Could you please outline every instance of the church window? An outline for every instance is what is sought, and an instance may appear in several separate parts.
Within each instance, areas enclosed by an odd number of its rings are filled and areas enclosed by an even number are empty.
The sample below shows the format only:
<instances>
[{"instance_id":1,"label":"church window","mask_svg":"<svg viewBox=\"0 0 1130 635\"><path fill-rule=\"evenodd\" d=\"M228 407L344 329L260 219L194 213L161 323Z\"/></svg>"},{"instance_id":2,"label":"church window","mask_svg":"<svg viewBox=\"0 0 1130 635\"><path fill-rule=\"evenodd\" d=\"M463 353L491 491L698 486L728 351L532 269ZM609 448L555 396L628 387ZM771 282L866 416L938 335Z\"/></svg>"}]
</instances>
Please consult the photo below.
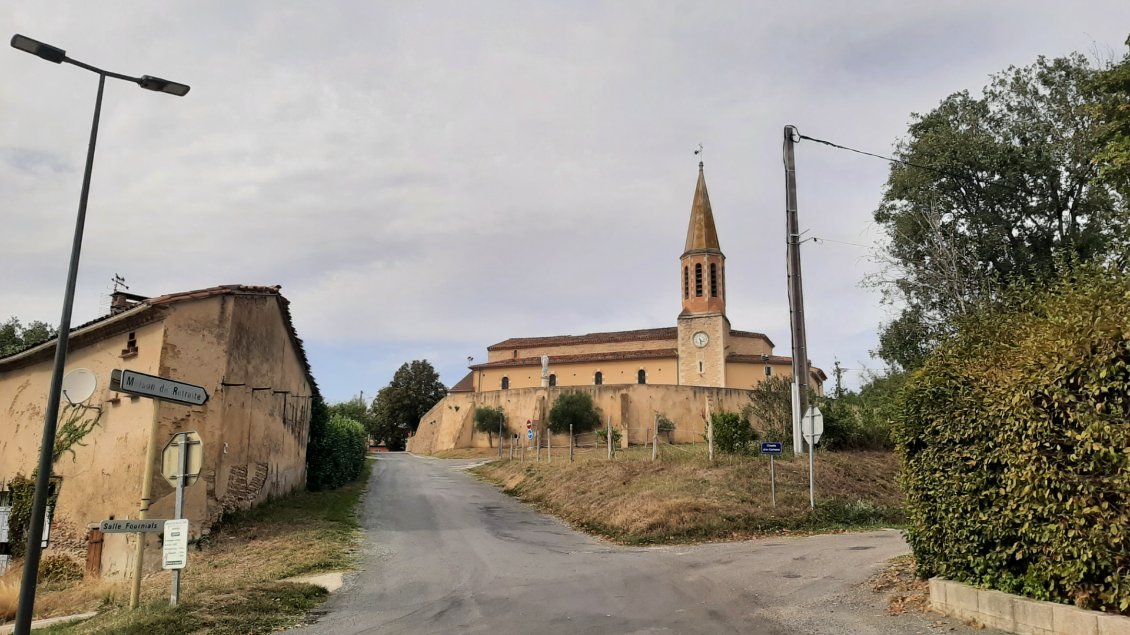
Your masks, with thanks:
<instances>
[{"instance_id":1,"label":"church window","mask_svg":"<svg viewBox=\"0 0 1130 635\"><path fill-rule=\"evenodd\" d=\"M683 277L683 281L684 299L689 298L689 267L684 266Z\"/></svg>"},{"instance_id":2,"label":"church window","mask_svg":"<svg viewBox=\"0 0 1130 635\"><path fill-rule=\"evenodd\" d=\"M501 378L501 389L504 390L508 390L510 386L510 382L509 377L505 376Z\"/></svg>"},{"instance_id":3,"label":"church window","mask_svg":"<svg viewBox=\"0 0 1130 635\"><path fill-rule=\"evenodd\" d=\"M601 371L596 371L594 377L594 385L602 385L603 381L603 375Z\"/></svg>"},{"instance_id":4,"label":"church window","mask_svg":"<svg viewBox=\"0 0 1130 635\"><path fill-rule=\"evenodd\" d=\"M640 369L637 374L637 384L646 384L646 372L644 369Z\"/></svg>"},{"instance_id":5,"label":"church window","mask_svg":"<svg viewBox=\"0 0 1130 635\"><path fill-rule=\"evenodd\" d=\"M695 263L695 297L702 297L703 293L703 278L702 263Z\"/></svg>"},{"instance_id":6,"label":"church window","mask_svg":"<svg viewBox=\"0 0 1130 635\"><path fill-rule=\"evenodd\" d=\"M710 279L710 293L711 297L718 297L717 270L717 265L714 263L710 263L709 267Z\"/></svg>"},{"instance_id":7,"label":"church window","mask_svg":"<svg viewBox=\"0 0 1130 635\"><path fill-rule=\"evenodd\" d=\"M555 387L557 384L557 379L556 374L550 374L548 378L548 385L551 387Z\"/></svg>"}]
</instances>

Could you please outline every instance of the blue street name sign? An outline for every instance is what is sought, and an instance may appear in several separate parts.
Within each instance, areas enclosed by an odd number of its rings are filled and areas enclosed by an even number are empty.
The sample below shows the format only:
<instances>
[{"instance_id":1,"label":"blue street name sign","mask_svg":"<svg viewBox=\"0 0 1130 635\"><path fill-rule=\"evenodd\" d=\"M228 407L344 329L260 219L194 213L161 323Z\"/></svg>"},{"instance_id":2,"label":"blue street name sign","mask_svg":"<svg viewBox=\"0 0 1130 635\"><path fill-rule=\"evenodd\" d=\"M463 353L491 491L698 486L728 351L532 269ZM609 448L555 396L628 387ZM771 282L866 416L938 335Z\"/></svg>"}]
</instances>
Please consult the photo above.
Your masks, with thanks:
<instances>
[{"instance_id":1,"label":"blue street name sign","mask_svg":"<svg viewBox=\"0 0 1130 635\"><path fill-rule=\"evenodd\" d=\"M534 438L534 434L533 430L528 430L527 433L527 437L530 441L531 440Z\"/></svg>"},{"instance_id":2,"label":"blue street name sign","mask_svg":"<svg viewBox=\"0 0 1130 635\"><path fill-rule=\"evenodd\" d=\"M783 442L762 442L760 445L762 455L763 454L779 455L783 453Z\"/></svg>"}]
</instances>

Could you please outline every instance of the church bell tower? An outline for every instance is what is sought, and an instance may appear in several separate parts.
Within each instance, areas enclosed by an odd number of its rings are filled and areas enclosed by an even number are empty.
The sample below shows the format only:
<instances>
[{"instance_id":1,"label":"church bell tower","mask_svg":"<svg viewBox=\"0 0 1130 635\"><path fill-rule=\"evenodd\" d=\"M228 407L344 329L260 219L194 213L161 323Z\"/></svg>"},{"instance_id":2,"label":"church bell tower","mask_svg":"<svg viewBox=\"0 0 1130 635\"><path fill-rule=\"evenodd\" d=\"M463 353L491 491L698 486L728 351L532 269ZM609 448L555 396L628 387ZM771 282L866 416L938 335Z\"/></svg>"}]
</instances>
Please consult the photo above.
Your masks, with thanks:
<instances>
[{"instance_id":1,"label":"church bell tower","mask_svg":"<svg viewBox=\"0 0 1130 635\"><path fill-rule=\"evenodd\" d=\"M701 161L694 195L684 252L680 258L680 288L682 295L682 310L678 319L678 380L680 385L692 385L722 387L726 386L725 367L725 350L729 332L729 322L725 315L726 290L725 285L725 257L721 251L704 176Z\"/></svg>"}]
</instances>

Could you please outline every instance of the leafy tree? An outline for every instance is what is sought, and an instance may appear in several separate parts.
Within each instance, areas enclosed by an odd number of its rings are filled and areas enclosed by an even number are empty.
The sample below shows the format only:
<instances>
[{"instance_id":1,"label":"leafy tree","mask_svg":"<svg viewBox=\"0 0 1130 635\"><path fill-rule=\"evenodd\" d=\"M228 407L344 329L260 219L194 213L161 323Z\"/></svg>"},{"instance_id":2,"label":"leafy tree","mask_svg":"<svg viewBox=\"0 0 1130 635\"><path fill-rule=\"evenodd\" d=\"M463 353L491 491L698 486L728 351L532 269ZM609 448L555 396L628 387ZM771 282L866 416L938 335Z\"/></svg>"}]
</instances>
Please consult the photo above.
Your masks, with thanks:
<instances>
[{"instance_id":1,"label":"leafy tree","mask_svg":"<svg viewBox=\"0 0 1130 635\"><path fill-rule=\"evenodd\" d=\"M410 433L415 431L423 415L447 395L446 387L440 382L438 374L427 360L415 360L401 366L395 373L389 384L380 390L371 407L376 441L383 440L390 449L402 449Z\"/></svg>"},{"instance_id":2,"label":"leafy tree","mask_svg":"<svg viewBox=\"0 0 1130 635\"><path fill-rule=\"evenodd\" d=\"M1120 189L1124 197L1130 197L1130 52L1120 62L1098 74L1093 85L1096 101L1094 112L1099 122L1099 138L1106 145L1099 154L1100 174L1105 181ZM1130 47L1130 36L1125 43Z\"/></svg>"},{"instance_id":3,"label":"leafy tree","mask_svg":"<svg viewBox=\"0 0 1130 635\"><path fill-rule=\"evenodd\" d=\"M33 321L24 326L18 318L12 317L7 321L0 324L0 357L10 355L34 345L44 342L56 336L58 330L46 323L39 321Z\"/></svg>"},{"instance_id":4,"label":"leafy tree","mask_svg":"<svg viewBox=\"0 0 1130 635\"><path fill-rule=\"evenodd\" d=\"M750 392L750 404L743 410L743 414L747 419L754 418L761 423L761 428L770 440L792 440L792 381L790 377L774 375L755 385ZM809 403L815 403L815 392L809 391Z\"/></svg>"},{"instance_id":5,"label":"leafy tree","mask_svg":"<svg viewBox=\"0 0 1130 635\"><path fill-rule=\"evenodd\" d=\"M900 142L894 155L904 163L893 164L875 219L888 235L886 272L874 282L883 287L886 301L905 305L900 315L881 330L878 354L890 363L906 369L917 368L940 340L952 333L956 319L975 310L983 302L997 299L1001 286L1016 281L1044 281L1055 277L1064 258L1101 259L1127 248L1127 206L1109 185L1098 182L1097 156L1103 148L1092 112L1096 100L1088 87L1097 73L1081 54L1049 60L1041 56L1035 64L994 75L980 98L963 91L949 96L928 114L915 114L906 138Z\"/></svg>"},{"instance_id":6,"label":"leafy tree","mask_svg":"<svg viewBox=\"0 0 1130 635\"><path fill-rule=\"evenodd\" d=\"M595 407L592 398L588 393L580 392L570 392L562 395L556 400L550 410L548 426L551 432L560 434L569 432L571 424L576 434L592 431L600 424L600 416Z\"/></svg>"},{"instance_id":7,"label":"leafy tree","mask_svg":"<svg viewBox=\"0 0 1130 635\"><path fill-rule=\"evenodd\" d=\"M369 405L368 406L359 395L347 401L337 403L329 406L329 412L331 416L341 416L360 422L370 437L376 439L378 435L374 434L377 430L376 419Z\"/></svg>"},{"instance_id":8,"label":"leafy tree","mask_svg":"<svg viewBox=\"0 0 1130 635\"><path fill-rule=\"evenodd\" d=\"M492 434L501 430L505 420L505 411L500 407L477 407L474 413L474 425L476 431L483 432L488 435L488 445L493 448Z\"/></svg>"},{"instance_id":9,"label":"leafy tree","mask_svg":"<svg viewBox=\"0 0 1130 635\"><path fill-rule=\"evenodd\" d=\"M758 437L748 419L738 413L725 411L711 413L711 419L715 447L722 453L731 454L747 454L752 451L753 443Z\"/></svg>"}]
</instances>

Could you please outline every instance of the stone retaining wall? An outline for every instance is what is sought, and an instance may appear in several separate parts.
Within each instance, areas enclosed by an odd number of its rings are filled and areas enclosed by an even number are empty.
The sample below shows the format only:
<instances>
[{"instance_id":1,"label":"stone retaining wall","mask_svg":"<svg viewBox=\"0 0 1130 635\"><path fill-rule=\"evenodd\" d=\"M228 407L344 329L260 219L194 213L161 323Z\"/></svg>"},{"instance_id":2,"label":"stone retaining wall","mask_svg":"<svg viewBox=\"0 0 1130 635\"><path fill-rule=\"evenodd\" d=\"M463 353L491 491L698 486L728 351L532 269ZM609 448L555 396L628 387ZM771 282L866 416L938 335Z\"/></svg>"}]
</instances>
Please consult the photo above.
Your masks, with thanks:
<instances>
[{"instance_id":1,"label":"stone retaining wall","mask_svg":"<svg viewBox=\"0 0 1130 635\"><path fill-rule=\"evenodd\" d=\"M1130 635L1130 618L1101 612L1081 609L1073 606L1030 599L993 590L982 589L940 578L933 578L929 581L930 601L932 608L946 615L965 620L973 620L989 627L1020 635Z\"/></svg>"}]
</instances>

